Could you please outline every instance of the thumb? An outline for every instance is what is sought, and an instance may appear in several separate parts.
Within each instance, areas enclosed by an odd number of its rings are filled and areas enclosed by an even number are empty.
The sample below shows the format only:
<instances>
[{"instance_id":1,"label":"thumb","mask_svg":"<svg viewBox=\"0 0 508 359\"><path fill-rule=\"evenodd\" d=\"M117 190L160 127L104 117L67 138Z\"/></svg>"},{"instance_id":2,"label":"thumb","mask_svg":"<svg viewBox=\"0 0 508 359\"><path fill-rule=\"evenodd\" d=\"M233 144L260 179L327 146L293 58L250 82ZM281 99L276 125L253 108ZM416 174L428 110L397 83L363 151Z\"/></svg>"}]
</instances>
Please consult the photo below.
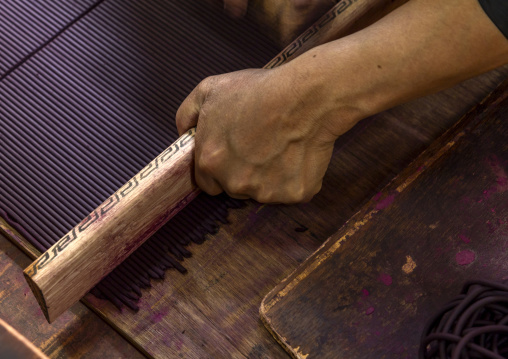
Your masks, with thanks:
<instances>
[{"instance_id":1,"label":"thumb","mask_svg":"<svg viewBox=\"0 0 508 359\"><path fill-rule=\"evenodd\" d=\"M205 80L203 80L187 97L182 103L179 108L175 116L176 120L176 124L178 131L180 136L191 128L196 126L198 121L200 111L206 97L206 91Z\"/></svg>"}]
</instances>

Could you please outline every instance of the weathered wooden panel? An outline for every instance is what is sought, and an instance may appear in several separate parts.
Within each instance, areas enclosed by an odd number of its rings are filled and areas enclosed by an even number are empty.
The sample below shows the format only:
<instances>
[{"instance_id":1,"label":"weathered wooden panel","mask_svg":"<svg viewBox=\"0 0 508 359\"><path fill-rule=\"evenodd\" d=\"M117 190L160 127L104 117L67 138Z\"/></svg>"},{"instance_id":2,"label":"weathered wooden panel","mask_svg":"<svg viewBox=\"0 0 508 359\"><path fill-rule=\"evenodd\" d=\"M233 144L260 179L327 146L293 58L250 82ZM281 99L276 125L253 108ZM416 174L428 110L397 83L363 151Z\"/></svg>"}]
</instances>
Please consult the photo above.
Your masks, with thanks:
<instances>
[{"instance_id":1,"label":"weathered wooden panel","mask_svg":"<svg viewBox=\"0 0 508 359\"><path fill-rule=\"evenodd\" d=\"M36 347L10 325L1 319L0 320L0 357L12 359L46 359L49 358L45 355Z\"/></svg>"},{"instance_id":2,"label":"weathered wooden panel","mask_svg":"<svg viewBox=\"0 0 508 359\"><path fill-rule=\"evenodd\" d=\"M81 303L77 303L52 325L48 324L41 310L32 294L23 276L23 269L32 261L4 236L0 232L0 317L7 322L51 358L104 358L105 353L116 358L143 358L144 356L95 314Z\"/></svg>"},{"instance_id":3,"label":"weathered wooden panel","mask_svg":"<svg viewBox=\"0 0 508 359\"><path fill-rule=\"evenodd\" d=\"M453 130L446 134L394 181L370 201L299 268L267 295L261 309L262 318L280 342L297 358L416 358L423 326L436 310L458 294L467 279L507 280L508 257L508 80L503 85L486 102L467 115Z\"/></svg>"}]
</instances>

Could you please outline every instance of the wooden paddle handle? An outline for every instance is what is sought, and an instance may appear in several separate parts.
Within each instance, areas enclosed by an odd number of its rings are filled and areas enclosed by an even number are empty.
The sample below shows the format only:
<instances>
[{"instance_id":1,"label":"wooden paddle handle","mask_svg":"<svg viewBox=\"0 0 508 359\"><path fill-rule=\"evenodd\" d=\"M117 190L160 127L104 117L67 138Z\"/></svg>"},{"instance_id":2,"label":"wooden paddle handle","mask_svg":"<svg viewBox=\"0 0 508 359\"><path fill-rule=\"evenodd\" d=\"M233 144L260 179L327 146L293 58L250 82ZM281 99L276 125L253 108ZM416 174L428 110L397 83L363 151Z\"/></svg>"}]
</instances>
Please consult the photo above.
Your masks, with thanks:
<instances>
[{"instance_id":1,"label":"wooden paddle handle","mask_svg":"<svg viewBox=\"0 0 508 359\"><path fill-rule=\"evenodd\" d=\"M83 296L135 250L156 231L197 195L199 191L193 180L193 160L195 127L178 139L68 233L57 242L25 270L24 274L48 321L51 322Z\"/></svg>"},{"instance_id":2,"label":"wooden paddle handle","mask_svg":"<svg viewBox=\"0 0 508 359\"><path fill-rule=\"evenodd\" d=\"M180 138L102 204L26 269L24 274L48 321L52 321L82 297L126 258L168 220L196 196L199 191L192 180L194 139L195 129L192 129ZM280 66L313 47L346 35L374 21L408 0L342 0L264 67L269 68Z\"/></svg>"}]
</instances>

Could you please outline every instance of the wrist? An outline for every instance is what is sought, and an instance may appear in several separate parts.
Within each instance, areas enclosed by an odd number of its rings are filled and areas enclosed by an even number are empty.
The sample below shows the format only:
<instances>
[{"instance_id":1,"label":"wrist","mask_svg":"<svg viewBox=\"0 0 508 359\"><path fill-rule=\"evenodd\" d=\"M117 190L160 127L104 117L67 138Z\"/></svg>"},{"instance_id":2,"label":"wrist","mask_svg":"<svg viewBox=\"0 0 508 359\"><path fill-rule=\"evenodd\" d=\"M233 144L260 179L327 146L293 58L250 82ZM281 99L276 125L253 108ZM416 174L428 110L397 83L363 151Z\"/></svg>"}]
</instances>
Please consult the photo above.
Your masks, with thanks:
<instances>
[{"instance_id":1,"label":"wrist","mask_svg":"<svg viewBox=\"0 0 508 359\"><path fill-rule=\"evenodd\" d=\"M383 106L384 98L379 98L373 102L371 96L374 92L373 75L368 74L363 68L364 64L354 58L359 56L346 41L339 40L312 49L279 69L286 73L284 77L290 79L288 87L304 102L313 108L316 120L316 125L321 127L328 137L335 139L351 128L362 119L374 114Z\"/></svg>"}]
</instances>

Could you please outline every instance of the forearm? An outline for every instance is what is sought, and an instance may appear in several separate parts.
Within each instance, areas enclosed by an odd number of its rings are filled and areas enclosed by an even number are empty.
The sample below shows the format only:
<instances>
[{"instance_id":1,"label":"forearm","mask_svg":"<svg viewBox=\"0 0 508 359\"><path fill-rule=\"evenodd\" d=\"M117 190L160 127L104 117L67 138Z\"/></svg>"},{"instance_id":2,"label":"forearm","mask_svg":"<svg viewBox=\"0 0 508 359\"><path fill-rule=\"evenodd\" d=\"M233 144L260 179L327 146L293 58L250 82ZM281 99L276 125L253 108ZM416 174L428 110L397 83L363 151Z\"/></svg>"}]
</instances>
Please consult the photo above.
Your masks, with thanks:
<instances>
[{"instance_id":1,"label":"forearm","mask_svg":"<svg viewBox=\"0 0 508 359\"><path fill-rule=\"evenodd\" d=\"M412 0L370 27L345 38L317 47L289 63L283 71L292 73L293 85L304 96L315 97L334 120L324 125L337 136L363 118L412 99L444 89L466 79L508 63L508 41L485 14L476 0ZM332 116L337 109L337 116Z\"/></svg>"}]
</instances>

